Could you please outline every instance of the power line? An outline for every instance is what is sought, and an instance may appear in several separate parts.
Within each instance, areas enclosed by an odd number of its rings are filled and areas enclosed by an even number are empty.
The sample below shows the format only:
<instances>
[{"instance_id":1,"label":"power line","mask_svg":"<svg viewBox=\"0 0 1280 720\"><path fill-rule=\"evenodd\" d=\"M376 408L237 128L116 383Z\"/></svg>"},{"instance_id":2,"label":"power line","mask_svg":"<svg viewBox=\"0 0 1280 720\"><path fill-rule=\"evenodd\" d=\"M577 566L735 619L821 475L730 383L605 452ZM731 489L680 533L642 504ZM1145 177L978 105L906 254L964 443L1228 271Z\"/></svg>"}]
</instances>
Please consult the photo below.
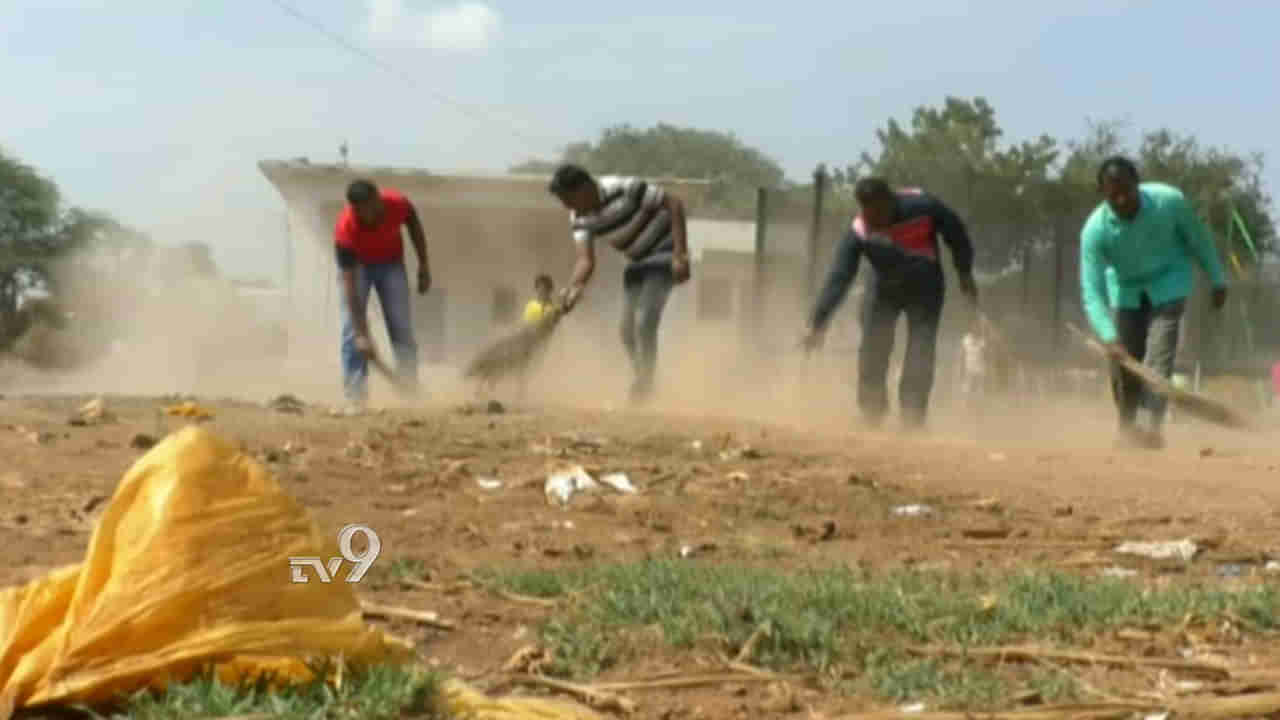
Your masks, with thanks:
<instances>
[{"instance_id":1,"label":"power line","mask_svg":"<svg viewBox=\"0 0 1280 720\"><path fill-rule=\"evenodd\" d=\"M514 136L532 145L550 144L554 146L558 143L547 138L536 138L526 134L515 126L494 117L483 109L467 105L430 88L425 88L411 75L384 61L372 53L350 42L340 34L328 28L318 21L306 15L283 0L271 0L281 10L325 36L340 47L354 54L399 78L415 88L423 90L439 102L452 107L475 119L483 120L502 125Z\"/></svg>"}]
</instances>

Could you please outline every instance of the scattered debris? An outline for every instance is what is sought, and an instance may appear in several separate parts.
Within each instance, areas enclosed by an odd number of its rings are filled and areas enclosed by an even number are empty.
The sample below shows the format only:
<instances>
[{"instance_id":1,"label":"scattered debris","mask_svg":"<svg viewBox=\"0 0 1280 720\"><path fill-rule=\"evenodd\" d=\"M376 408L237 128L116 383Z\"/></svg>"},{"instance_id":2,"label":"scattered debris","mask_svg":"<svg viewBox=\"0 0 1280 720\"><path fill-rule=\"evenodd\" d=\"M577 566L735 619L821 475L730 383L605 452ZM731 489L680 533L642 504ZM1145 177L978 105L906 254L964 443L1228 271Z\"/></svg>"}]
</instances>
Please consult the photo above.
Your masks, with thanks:
<instances>
[{"instance_id":1,"label":"scattered debris","mask_svg":"<svg viewBox=\"0 0 1280 720\"><path fill-rule=\"evenodd\" d=\"M612 711L627 715L633 714L637 708L635 702L624 697L605 692L595 687L580 685L532 674L518 674L509 676L508 681L517 684L547 689L567 694L597 710Z\"/></svg>"},{"instance_id":2,"label":"scattered debris","mask_svg":"<svg viewBox=\"0 0 1280 720\"><path fill-rule=\"evenodd\" d=\"M915 714L924 712L926 709L926 704L918 702L900 707L900 712L907 714Z\"/></svg>"},{"instance_id":3,"label":"scattered debris","mask_svg":"<svg viewBox=\"0 0 1280 720\"><path fill-rule=\"evenodd\" d=\"M746 472L740 471L735 471L730 473L726 477L726 479L734 483L745 483L749 481L750 477Z\"/></svg>"},{"instance_id":4,"label":"scattered debris","mask_svg":"<svg viewBox=\"0 0 1280 720\"><path fill-rule=\"evenodd\" d=\"M871 489L878 489L879 485L874 477L857 473L851 473L847 481L849 485Z\"/></svg>"},{"instance_id":5,"label":"scattered debris","mask_svg":"<svg viewBox=\"0 0 1280 720\"><path fill-rule=\"evenodd\" d=\"M921 504L912 504L895 507L892 514L902 517L916 517L933 515L934 511L931 507Z\"/></svg>"},{"instance_id":6,"label":"scattered debris","mask_svg":"<svg viewBox=\"0 0 1280 720\"><path fill-rule=\"evenodd\" d=\"M174 417L181 417L194 420L198 422L210 420L214 418L214 414L209 410L191 401L187 401L176 405L169 406L164 409L164 414Z\"/></svg>"},{"instance_id":7,"label":"scattered debris","mask_svg":"<svg viewBox=\"0 0 1280 720\"><path fill-rule=\"evenodd\" d=\"M690 442L689 446L692 451L696 452L701 452L703 449L703 444L701 440L695 440Z\"/></svg>"},{"instance_id":8,"label":"scattered debris","mask_svg":"<svg viewBox=\"0 0 1280 720\"><path fill-rule=\"evenodd\" d=\"M630 481L627 475L623 473L613 473L602 476L601 481L602 483L616 490L625 494L635 494L639 492Z\"/></svg>"},{"instance_id":9,"label":"scattered debris","mask_svg":"<svg viewBox=\"0 0 1280 720\"><path fill-rule=\"evenodd\" d=\"M91 400L80 408L69 421L71 426L82 427L115 422L115 415L106 409L104 399L99 396Z\"/></svg>"},{"instance_id":10,"label":"scattered debris","mask_svg":"<svg viewBox=\"0 0 1280 720\"><path fill-rule=\"evenodd\" d=\"M813 543L831 541L837 537L838 533L837 525L834 521L828 520L823 523L820 528L812 528L802 525L796 525L792 527L793 535L798 539L806 539Z\"/></svg>"},{"instance_id":11,"label":"scattered debris","mask_svg":"<svg viewBox=\"0 0 1280 720\"><path fill-rule=\"evenodd\" d=\"M501 489L503 485L502 481L496 479L485 477L476 478L477 485L482 489L490 491Z\"/></svg>"},{"instance_id":12,"label":"scattered debris","mask_svg":"<svg viewBox=\"0 0 1280 720\"><path fill-rule=\"evenodd\" d=\"M1267 573L1280 573L1280 561L1271 560L1267 562L1264 569Z\"/></svg>"},{"instance_id":13,"label":"scattered debris","mask_svg":"<svg viewBox=\"0 0 1280 720\"><path fill-rule=\"evenodd\" d=\"M762 704L762 709L767 712L787 714L796 712L802 709L794 689L789 683L775 682L768 686L768 697Z\"/></svg>"},{"instance_id":14,"label":"scattered debris","mask_svg":"<svg viewBox=\"0 0 1280 720\"><path fill-rule=\"evenodd\" d=\"M27 430L24 428L20 428L27 440L33 444L42 445L48 445L52 443L56 440L56 435L50 432L44 431Z\"/></svg>"},{"instance_id":15,"label":"scattered debris","mask_svg":"<svg viewBox=\"0 0 1280 720\"><path fill-rule=\"evenodd\" d=\"M970 503L970 507L974 509L988 512L997 513L1003 510L1001 502L996 498L983 498Z\"/></svg>"},{"instance_id":16,"label":"scattered debris","mask_svg":"<svg viewBox=\"0 0 1280 720\"><path fill-rule=\"evenodd\" d=\"M436 612L412 610L414 609L383 605L364 600L361 600L361 609L364 616L369 617L378 617L395 620L406 620L441 630L453 630L457 627L454 623L442 620Z\"/></svg>"},{"instance_id":17,"label":"scattered debris","mask_svg":"<svg viewBox=\"0 0 1280 720\"><path fill-rule=\"evenodd\" d=\"M268 403L268 407L278 412L287 414L302 415L305 408L305 404L295 396L288 394L284 394L275 398Z\"/></svg>"},{"instance_id":18,"label":"scattered debris","mask_svg":"<svg viewBox=\"0 0 1280 720\"><path fill-rule=\"evenodd\" d=\"M761 459L764 455L749 445L743 445L737 448L727 449L721 452L719 456L722 461L749 460Z\"/></svg>"},{"instance_id":19,"label":"scattered debris","mask_svg":"<svg viewBox=\"0 0 1280 720\"><path fill-rule=\"evenodd\" d=\"M1138 571L1132 569L1115 566L1114 566L1103 569L1101 573L1104 577L1117 578L1130 578L1138 575Z\"/></svg>"},{"instance_id":20,"label":"scattered debris","mask_svg":"<svg viewBox=\"0 0 1280 720\"><path fill-rule=\"evenodd\" d=\"M688 559L692 558L715 551L718 547L713 543L704 543L695 545L686 544L682 546L679 553L681 558Z\"/></svg>"},{"instance_id":21,"label":"scattered debris","mask_svg":"<svg viewBox=\"0 0 1280 720\"><path fill-rule=\"evenodd\" d=\"M1053 513L1054 517L1071 517L1074 513L1074 509L1070 504L1065 506L1061 506L1054 508Z\"/></svg>"},{"instance_id":22,"label":"scattered debris","mask_svg":"<svg viewBox=\"0 0 1280 720\"><path fill-rule=\"evenodd\" d=\"M26 489L28 486L27 482L16 472L11 472L0 477L0 487L7 489L16 490Z\"/></svg>"},{"instance_id":23,"label":"scattered debris","mask_svg":"<svg viewBox=\"0 0 1280 720\"><path fill-rule=\"evenodd\" d=\"M551 502L566 506L575 494L588 491L599 487L598 483L580 466L576 466L568 470L557 472L550 475L543 490Z\"/></svg>"},{"instance_id":24,"label":"scattered debris","mask_svg":"<svg viewBox=\"0 0 1280 720\"><path fill-rule=\"evenodd\" d=\"M1200 549L1191 539L1185 539L1178 541L1150 542L1142 542L1134 541L1126 542L1115 548L1115 552L1120 554L1135 555L1157 560L1179 559L1185 562L1191 561L1198 553Z\"/></svg>"},{"instance_id":25,"label":"scattered debris","mask_svg":"<svg viewBox=\"0 0 1280 720\"><path fill-rule=\"evenodd\" d=\"M130 441L130 447L137 450L147 450L153 447L157 444L157 439L149 434L143 433L136 433Z\"/></svg>"},{"instance_id":26,"label":"scattered debris","mask_svg":"<svg viewBox=\"0 0 1280 720\"><path fill-rule=\"evenodd\" d=\"M1248 568L1240 564L1230 563L1217 566L1216 573L1221 577L1239 577L1248 574Z\"/></svg>"},{"instance_id":27,"label":"scattered debris","mask_svg":"<svg viewBox=\"0 0 1280 720\"><path fill-rule=\"evenodd\" d=\"M527 673L533 675L540 675L543 668L551 664L553 660L551 653L544 648L534 645L530 645L521 648L514 653L503 666L503 671L507 673Z\"/></svg>"}]
</instances>

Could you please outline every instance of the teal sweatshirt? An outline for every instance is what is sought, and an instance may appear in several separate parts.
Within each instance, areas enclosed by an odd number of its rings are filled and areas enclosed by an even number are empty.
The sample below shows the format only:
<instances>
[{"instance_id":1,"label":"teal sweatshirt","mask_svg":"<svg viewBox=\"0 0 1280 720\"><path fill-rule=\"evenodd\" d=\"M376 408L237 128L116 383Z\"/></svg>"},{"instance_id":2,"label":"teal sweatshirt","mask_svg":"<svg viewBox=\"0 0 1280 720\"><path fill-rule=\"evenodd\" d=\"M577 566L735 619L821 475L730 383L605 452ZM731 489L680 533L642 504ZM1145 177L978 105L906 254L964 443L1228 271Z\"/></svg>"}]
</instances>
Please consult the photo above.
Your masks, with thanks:
<instances>
[{"instance_id":1,"label":"teal sweatshirt","mask_svg":"<svg viewBox=\"0 0 1280 720\"><path fill-rule=\"evenodd\" d=\"M1139 308L1144 292L1154 306L1186 298L1193 289L1193 262L1206 272L1215 288L1226 287L1226 277L1211 235L1181 191L1162 183L1142 183L1139 188L1140 208L1137 217L1127 222L1116 216L1104 201L1087 219L1081 234L1080 271L1084 311L1093 329L1103 342L1114 342L1117 335L1112 310ZM1107 278L1109 267L1114 273L1114 278ZM1108 288L1108 279L1116 284Z\"/></svg>"}]
</instances>

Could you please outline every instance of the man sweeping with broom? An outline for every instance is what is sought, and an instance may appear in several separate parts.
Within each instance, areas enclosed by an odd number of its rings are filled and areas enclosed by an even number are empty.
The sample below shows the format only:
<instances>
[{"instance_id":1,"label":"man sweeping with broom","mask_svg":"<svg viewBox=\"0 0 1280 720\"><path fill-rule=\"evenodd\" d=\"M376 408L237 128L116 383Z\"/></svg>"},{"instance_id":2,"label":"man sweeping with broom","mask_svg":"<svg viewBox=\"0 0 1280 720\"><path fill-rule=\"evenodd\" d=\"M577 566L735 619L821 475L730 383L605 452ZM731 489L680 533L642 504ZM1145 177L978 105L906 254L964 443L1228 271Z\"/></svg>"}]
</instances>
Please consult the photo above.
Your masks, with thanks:
<instances>
[{"instance_id":1,"label":"man sweeping with broom","mask_svg":"<svg viewBox=\"0 0 1280 720\"><path fill-rule=\"evenodd\" d=\"M622 339L635 373L630 395L634 403L645 401L653 391L659 323L673 287L690 279L690 270L685 209L680 199L661 188L638 178L609 176L596 178L580 167L568 164L557 169L548 188L571 212L570 222L577 249L577 259L571 281L563 296L563 309L571 311L580 298L595 269L594 243L599 238L626 255L629 261L623 273L624 314L621 326Z\"/></svg>"},{"instance_id":2,"label":"man sweeping with broom","mask_svg":"<svg viewBox=\"0 0 1280 720\"><path fill-rule=\"evenodd\" d=\"M371 359L376 360L367 322L367 306L370 293L376 290L396 358L397 385L402 391L415 392L417 388L418 357L411 319L411 293L403 257L402 227L406 227L418 257L417 286L419 293L426 293L432 284L423 228L414 206L403 194L391 189L380 190L369 180L354 180L345 192L348 204L337 220L335 231L335 249L340 279L340 303L343 323L341 350L344 386L347 403L344 414L361 414L366 407L368 366Z\"/></svg>"},{"instance_id":3,"label":"man sweeping with broom","mask_svg":"<svg viewBox=\"0 0 1280 720\"><path fill-rule=\"evenodd\" d=\"M1126 358L1136 359L1167 381L1172 375L1182 315L1193 286L1193 265L1199 265L1211 279L1214 309L1222 309L1227 297L1227 281L1211 235L1181 191L1163 183L1141 182L1137 168L1129 159L1115 155L1105 160L1097 172L1097 187L1104 199L1086 221L1081 233L1080 271L1083 306L1090 325L1112 358L1112 380L1119 417L1120 444L1155 449L1163 447L1162 427L1167 400L1119 365ZM1149 411L1149 425L1144 429L1136 423L1140 405Z\"/></svg>"},{"instance_id":4,"label":"man sweeping with broom","mask_svg":"<svg viewBox=\"0 0 1280 720\"><path fill-rule=\"evenodd\" d=\"M858 368L858 404L868 424L880 425L888 411L886 380L898 316L907 315L909 339L899 386L900 409L906 429L919 429L924 425L935 374L936 343L944 297L944 279L938 237L949 246L962 291L975 304L978 290L972 273L973 249L964 223L952 209L920 190L895 190L882 178L863 178L854 185L860 211L838 250L827 279L815 305L802 346L811 351L821 345L828 322L849 291L864 254L874 270L873 281L866 294Z\"/></svg>"}]
</instances>

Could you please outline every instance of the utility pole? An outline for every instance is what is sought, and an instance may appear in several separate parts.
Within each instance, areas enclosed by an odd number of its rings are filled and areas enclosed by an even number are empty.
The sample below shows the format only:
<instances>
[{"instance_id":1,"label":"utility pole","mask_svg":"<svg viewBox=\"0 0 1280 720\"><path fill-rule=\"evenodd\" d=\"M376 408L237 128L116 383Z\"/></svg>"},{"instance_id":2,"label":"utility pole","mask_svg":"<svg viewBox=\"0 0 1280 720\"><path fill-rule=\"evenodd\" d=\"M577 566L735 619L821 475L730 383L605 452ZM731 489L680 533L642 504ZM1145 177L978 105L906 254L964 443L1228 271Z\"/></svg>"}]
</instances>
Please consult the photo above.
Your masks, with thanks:
<instances>
[{"instance_id":1,"label":"utility pole","mask_svg":"<svg viewBox=\"0 0 1280 720\"><path fill-rule=\"evenodd\" d=\"M808 264L806 274L806 283L808 298L811 302L816 294L819 246L823 211L823 206L827 176L825 165L820 164L813 173L813 186L814 190L813 209L808 240Z\"/></svg>"},{"instance_id":2,"label":"utility pole","mask_svg":"<svg viewBox=\"0 0 1280 720\"><path fill-rule=\"evenodd\" d=\"M348 154L349 156L349 148L346 140L344 139L340 145L339 152L343 167L349 167Z\"/></svg>"}]
</instances>

